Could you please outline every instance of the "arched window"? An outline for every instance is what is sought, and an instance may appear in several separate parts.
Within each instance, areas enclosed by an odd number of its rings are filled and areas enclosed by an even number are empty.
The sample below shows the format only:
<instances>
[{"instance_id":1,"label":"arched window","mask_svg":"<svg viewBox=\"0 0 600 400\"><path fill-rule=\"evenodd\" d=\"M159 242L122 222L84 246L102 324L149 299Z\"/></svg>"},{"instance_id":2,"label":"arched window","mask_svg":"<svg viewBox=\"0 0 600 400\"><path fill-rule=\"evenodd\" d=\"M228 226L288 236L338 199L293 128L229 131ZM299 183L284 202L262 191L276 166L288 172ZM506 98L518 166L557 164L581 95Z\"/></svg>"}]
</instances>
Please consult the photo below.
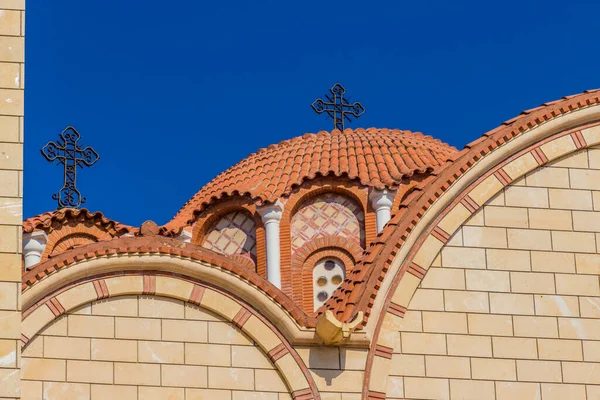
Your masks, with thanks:
<instances>
[{"instance_id":1,"label":"arched window","mask_svg":"<svg viewBox=\"0 0 600 400\"><path fill-rule=\"evenodd\" d=\"M316 310L326 302L337 288L341 285L345 277L345 266L340 260L333 258L327 258L318 262L313 269L313 283L314 305L314 310Z\"/></svg>"},{"instance_id":2,"label":"arched window","mask_svg":"<svg viewBox=\"0 0 600 400\"><path fill-rule=\"evenodd\" d=\"M249 258L256 263L256 227L254 219L250 213L240 210L224 215L209 229L201 246L226 255L240 254Z\"/></svg>"}]
</instances>

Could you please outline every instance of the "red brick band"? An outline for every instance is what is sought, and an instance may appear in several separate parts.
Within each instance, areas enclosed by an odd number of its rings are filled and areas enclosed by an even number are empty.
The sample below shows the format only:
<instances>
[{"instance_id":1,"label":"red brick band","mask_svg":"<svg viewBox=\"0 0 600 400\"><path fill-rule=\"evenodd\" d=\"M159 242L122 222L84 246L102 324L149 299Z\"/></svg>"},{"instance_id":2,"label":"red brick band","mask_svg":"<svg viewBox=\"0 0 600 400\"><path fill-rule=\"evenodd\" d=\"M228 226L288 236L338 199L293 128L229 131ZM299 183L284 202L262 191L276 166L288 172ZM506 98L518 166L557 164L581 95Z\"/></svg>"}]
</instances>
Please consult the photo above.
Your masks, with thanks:
<instances>
[{"instance_id":1,"label":"red brick band","mask_svg":"<svg viewBox=\"0 0 600 400\"><path fill-rule=\"evenodd\" d=\"M154 275L144 275L143 278L143 294L146 295L154 295L156 292L156 276Z\"/></svg>"},{"instance_id":2,"label":"red brick band","mask_svg":"<svg viewBox=\"0 0 600 400\"><path fill-rule=\"evenodd\" d=\"M479 208L479 206L470 196L466 195L465 196L461 201L461 203L469 212L473 213L476 212Z\"/></svg>"},{"instance_id":3,"label":"red brick band","mask_svg":"<svg viewBox=\"0 0 600 400\"><path fill-rule=\"evenodd\" d=\"M292 395L293 400L313 400L314 398L312 393L310 389L309 388L305 389L304 389L293 392Z\"/></svg>"},{"instance_id":4,"label":"red brick band","mask_svg":"<svg viewBox=\"0 0 600 400\"><path fill-rule=\"evenodd\" d=\"M531 152L532 155L540 166L543 165L548 162L548 158L540 147L535 147Z\"/></svg>"},{"instance_id":5,"label":"red brick band","mask_svg":"<svg viewBox=\"0 0 600 400\"><path fill-rule=\"evenodd\" d=\"M106 284L105 280L101 279L95 281L93 281L93 283L97 296L98 300L102 299L107 298L109 297L109 293Z\"/></svg>"},{"instance_id":6,"label":"red brick band","mask_svg":"<svg viewBox=\"0 0 600 400\"><path fill-rule=\"evenodd\" d=\"M581 131L577 131L572 133L570 135L574 142L577 148L577 149L581 149L587 146L587 145L583 136L582 135Z\"/></svg>"},{"instance_id":7,"label":"red brick band","mask_svg":"<svg viewBox=\"0 0 600 400\"><path fill-rule=\"evenodd\" d=\"M23 334L21 334L21 340L20 338L22 345L23 346L24 346L31 340L28 337Z\"/></svg>"},{"instance_id":8,"label":"red brick band","mask_svg":"<svg viewBox=\"0 0 600 400\"><path fill-rule=\"evenodd\" d=\"M426 270L421 267L413 262L409 267L407 271L408 272L420 279L421 279L425 276Z\"/></svg>"},{"instance_id":9,"label":"red brick band","mask_svg":"<svg viewBox=\"0 0 600 400\"><path fill-rule=\"evenodd\" d=\"M281 343L270 351L269 351L267 355L270 360L274 363L275 362L284 356L289 352L286 346L282 343Z\"/></svg>"},{"instance_id":10,"label":"red brick band","mask_svg":"<svg viewBox=\"0 0 600 400\"><path fill-rule=\"evenodd\" d=\"M402 306L395 303L391 302L388 309L388 312L399 317L403 318L406 312L406 308Z\"/></svg>"},{"instance_id":11,"label":"red brick band","mask_svg":"<svg viewBox=\"0 0 600 400\"><path fill-rule=\"evenodd\" d=\"M368 395L367 399L370 400L385 400L386 398L386 394L381 392L373 391L369 390L371 391L368 391Z\"/></svg>"},{"instance_id":12,"label":"red brick band","mask_svg":"<svg viewBox=\"0 0 600 400\"><path fill-rule=\"evenodd\" d=\"M194 285L192 292L188 301L193 304L197 305L201 305L200 304L205 291L204 287L198 285Z\"/></svg>"},{"instance_id":13,"label":"red brick band","mask_svg":"<svg viewBox=\"0 0 600 400\"><path fill-rule=\"evenodd\" d=\"M237 315L233 318L232 323L241 329L243 326L245 324L252 314L247 309L243 308L236 314Z\"/></svg>"},{"instance_id":14,"label":"red brick band","mask_svg":"<svg viewBox=\"0 0 600 400\"><path fill-rule=\"evenodd\" d=\"M54 315L56 317L57 317L65 313L65 309L64 308L56 298L57 297L53 297L45 303Z\"/></svg>"},{"instance_id":15,"label":"red brick band","mask_svg":"<svg viewBox=\"0 0 600 400\"><path fill-rule=\"evenodd\" d=\"M440 241L445 244L450 240L451 236L451 235L438 226L437 226L433 229L432 233L432 237L433 236Z\"/></svg>"},{"instance_id":16,"label":"red brick band","mask_svg":"<svg viewBox=\"0 0 600 400\"><path fill-rule=\"evenodd\" d=\"M391 359L393 354L393 349L389 347L380 345L376 345L375 350L375 356L377 356L382 357L387 359Z\"/></svg>"},{"instance_id":17,"label":"red brick band","mask_svg":"<svg viewBox=\"0 0 600 400\"><path fill-rule=\"evenodd\" d=\"M504 186L508 186L512 181L512 180L508 174L507 174L503 168L501 168L495 172L494 175Z\"/></svg>"}]
</instances>

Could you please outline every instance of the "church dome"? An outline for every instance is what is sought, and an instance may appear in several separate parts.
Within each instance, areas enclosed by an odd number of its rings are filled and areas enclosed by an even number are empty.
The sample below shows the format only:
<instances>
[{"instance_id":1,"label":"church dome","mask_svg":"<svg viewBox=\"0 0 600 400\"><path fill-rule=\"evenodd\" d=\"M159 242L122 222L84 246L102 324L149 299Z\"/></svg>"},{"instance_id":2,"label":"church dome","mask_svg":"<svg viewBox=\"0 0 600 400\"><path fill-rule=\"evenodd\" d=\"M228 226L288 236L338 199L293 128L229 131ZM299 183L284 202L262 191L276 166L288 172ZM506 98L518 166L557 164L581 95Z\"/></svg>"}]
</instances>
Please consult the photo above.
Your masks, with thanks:
<instances>
[{"instance_id":1,"label":"church dome","mask_svg":"<svg viewBox=\"0 0 600 400\"><path fill-rule=\"evenodd\" d=\"M316 134L305 134L259 150L217 176L205 186L184 205L169 225L180 226L191 221L196 213L203 210L206 206L226 196L248 196L258 205L275 201L282 196L289 195L293 189L305 180L313 179L319 176L344 176L357 181L364 186L380 189L397 187L405 179L416 175L426 175L453 158L458 152L456 148L421 133L403 130L370 128L368 129L322 131Z\"/></svg>"}]
</instances>

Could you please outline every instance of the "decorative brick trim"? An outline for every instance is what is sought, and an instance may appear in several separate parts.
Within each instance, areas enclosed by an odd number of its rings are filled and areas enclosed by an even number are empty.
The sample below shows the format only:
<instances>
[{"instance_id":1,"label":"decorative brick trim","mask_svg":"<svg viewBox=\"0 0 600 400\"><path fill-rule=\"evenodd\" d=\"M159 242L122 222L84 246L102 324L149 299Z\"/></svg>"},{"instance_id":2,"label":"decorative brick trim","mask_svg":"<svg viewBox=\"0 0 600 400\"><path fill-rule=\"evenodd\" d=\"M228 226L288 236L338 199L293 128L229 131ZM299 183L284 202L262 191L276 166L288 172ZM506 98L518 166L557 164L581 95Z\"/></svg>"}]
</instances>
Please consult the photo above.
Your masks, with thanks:
<instances>
[{"instance_id":1,"label":"decorative brick trim","mask_svg":"<svg viewBox=\"0 0 600 400\"><path fill-rule=\"evenodd\" d=\"M403 318L407 310L406 308L402 306L395 303L391 302L389 306L388 312L399 317Z\"/></svg>"},{"instance_id":2,"label":"decorative brick trim","mask_svg":"<svg viewBox=\"0 0 600 400\"><path fill-rule=\"evenodd\" d=\"M266 278L266 242L264 228L261 217L256 211L256 205L247 197L234 198L222 199L220 202L213 204L199 213L194 212L193 219L187 222L189 225L193 223L191 243L201 246L204 241L205 237L213 226L223 217L231 212L244 211L248 213L253 217L255 225L256 255L256 264L253 268L262 276Z\"/></svg>"},{"instance_id":3,"label":"decorative brick trim","mask_svg":"<svg viewBox=\"0 0 600 400\"><path fill-rule=\"evenodd\" d=\"M380 345L376 345L375 348L375 356L377 356L388 359L391 359L393 354L393 349L389 347Z\"/></svg>"},{"instance_id":4,"label":"decorative brick trim","mask_svg":"<svg viewBox=\"0 0 600 400\"><path fill-rule=\"evenodd\" d=\"M65 313L65 310L61 303L60 303L56 297L54 297L50 299L45 303L54 315L56 317L57 317Z\"/></svg>"},{"instance_id":5,"label":"decorative brick trim","mask_svg":"<svg viewBox=\"0 0 600 400\"><path fill-rule=\"evenodd\" d=\"M156 292L156 276L154 275L144 275L143 278L143 290L142 294L147 295L154 295Z\"/></svg>"},{"instance_id":6,"label":"decorative brick trim","mask_svg":"<svg viewBox=\"0 0 600 400\"><path fill-rule=\"evenodd\" d=\"M156 235L151 236L121 237L108 241L93 243L83 247L70 250L37 265L23 274L21 287L22 291L29 291L44 278L60 272L64 269L69 268L75 263L95 259L101 260L116 255L127 255L133 257L139 257L141 252L163 258L167 261L172 258L187 260L194 263L206 263L217 267L230 275L247 282L250 287L258 290L271 298L291 315L300 326L311 328L316 327L316 317L308 315L290 298L274 288L265 278L260 276L255 272L241 266L230 258L192 244L183 243L177 239ZM156 274L156 272L146 271L139 271L138 276Z\"/></svg>"},{"instance_id":7,"label":"decorative brick trim","mask_svg":"<svg viewBox=\"0 0 600 400\"><path fill-rule=\"evenodd\" d=\"M365 218L365 222L362 228L364 231L364 235L366 243L370 243L376 237L376 228L374 224L371 230L367 231L367 222L373 222L369 218L369 212L374 215L373 211L368 209L368 189L357 182L343 177L324 177L303 182L299 187L295 188L285 203L280 228L281 266L282 291L289 296L293 298L293 279L294 273L291 268L292 261L291 244L291 221L294 214L303 203L318 195L326 193L336 193L346 196L361 205Z\"/></svg>"},{"instance_id":8,"label":"decorative brick trim","mask_svg":"<svg viewBox=\"0 0 600 400\"><path fill-rule=\"evenodd\" d=\"M268 353L269 358L277 360L289 353L305 378L309 388L297 391L298 399L319 399L318 390L315 382L304 362L294 348L290 345L288 340L273 323L238 297L226 291L222 287L218 287L179 273L162 271L151 271L127 270L88 276L68 284L50 293L22 312L23 321L36 309L45 304L49 307L57 308L60 303L51 303L57 296L82 285L100 280L105 280L112 277L135 276L141 277L150 276L159 276L177 279L195 285L190 297L198 300L202 298L201 294L208 288L222 296L233 301L242 307L233 319L221 314L225 320L238 326L244 333L249 334L243 327L246 321L252 316L265 325L278 339L282 342ZM269 345L259 335L255 341L257 345L263 348ZM169 289L165 292L161 292L157 296L179 298L177 293L170 294ZM21 340L23 349L32 340L22 334ZM286 380L285 371L276 365L275 366ZM34 332L32 338L40 332ZM215 311L210 307L206 307L210 310ZM54 313L56 319L59 316ZM39 330L44 329L40 326Z\"/></svg>"},{"instance_id":9,"label":"decorative brick trim","mask_svg":"<svg viewBox=\"0 0 600 400\"><path fill-rule=\"evenodd\" d=\"M541 148L542 147L535 147L531 152L532 155L535 159L539 166L546 164L548 162L548 158L547 157Z\"/></svg>"},{"instance_id":10,"label":"decorative brick trim","mask_svg":"<svg viewBox=\"0 0 600 400\"><path fill-rule=\"evenodd\" d=\"M469 212L474 213L479 209L479 206L469 195L465 195L461 202L460 202Z\"/></svg>"},{"instance_id":11,"label":"decorative brick trim","mask_svg":"<svg viewBox=\"0 0 600 400\"><path fill-rule=\"evenodd\" d=\"M587 145L583 136L580 130L579 130L575 132L574 132L570 135L574 142L577 148L577 149L581 149L587 146Z\"/></svg>"},{"instance_id":12,"label":"decorative brick trim","mask_svg":"<svg viewBox=\"0 0 600 400\"><path fill-rule=\"evenodd\" d=\"M279 359L289 353L288 349L286 348L285 344L281 343L270 351L269 351L267 355L270 360L274 363Z\"/></svg>"},{"instance_id":13,"label":"decorative brick trim","mask_svg":"<svg viewBox=\"0 0 600 400\"><path fill-rule=\"evenodd\" d=\"M313 394L309 388L305 389L304 389L296 391L292 393L292 399L295 400L313 400L314 398Z\"/></svg>"},{"instance_id":14,"label":"decorative brick trim","mask_svg":"<svg viewBox=\"0 0 600 400\"><path fill-rule=\"evenodd\" d=\"M432 234L432 236L439 240L443 243L445 244L450 240L451 236L451 235L438 226L437 226L433 229Z\"/></svg>"},{"instance_id":15,"label":"decorative brick trim","mask_svg":"<svg viewBox=\"0 0 600 400\"><path fill-rule=\"evenodd\" d=\"M367 396L367 400L385 400L386 398L386 394L381 392L373 391L369 390Z\"/></svg>"},{"instance_id":16,"label":"decorative brick trim","mask_svg":"<svg viewBox=\"0 0 600 400\"><path fill-rule=\"evenodd\" d=\"M109 293L104 279L94 280L93 283L97 296L97 300L103 299L109 297Z\"/></svg>"},{"instance_id":17,"label":"decorative brick trim","mask_svg":"<svg viewBox=\"0 0 600 400\"><path fill-rule=\"evenodd\" d=\"M251 316L252 315L246 308L242 308L236 315L231 322L240 329L241 329Z\"/></svg>"},{"instance_id":18,"label":"decorative brick trim","mask_svg":"<svg viewBox=\"0 0 600 400\"><path fill-rule=\"evenodd\" d=\"M412 262L408 268L407 271L409 273L422 280L426 272L426 270L413 262Z\"/></svg>"},{"instance_id":19,"label":"decorative brick trim","mask_svg":"<svg viewBox=\"0 0 600 400\"><path fill-rule=\"evenodd\" d=\"M499 168L494 174L495 177L505 186L511 185L509 184L513 182L509 175L505 172L503 168Z\"/></svg>"},{"instance_id":20,"label":"decorative brick trim","mask_svg":"<svg viewBox=\"0 0 600 400\"><path fill-rule=\"evenodd\" d=\"M191 304L200 305L203 296L205 291L204 287L198 285L194 285L193 289L190 296L189 300L188 300Z\"/></svg>"}]
</instances>

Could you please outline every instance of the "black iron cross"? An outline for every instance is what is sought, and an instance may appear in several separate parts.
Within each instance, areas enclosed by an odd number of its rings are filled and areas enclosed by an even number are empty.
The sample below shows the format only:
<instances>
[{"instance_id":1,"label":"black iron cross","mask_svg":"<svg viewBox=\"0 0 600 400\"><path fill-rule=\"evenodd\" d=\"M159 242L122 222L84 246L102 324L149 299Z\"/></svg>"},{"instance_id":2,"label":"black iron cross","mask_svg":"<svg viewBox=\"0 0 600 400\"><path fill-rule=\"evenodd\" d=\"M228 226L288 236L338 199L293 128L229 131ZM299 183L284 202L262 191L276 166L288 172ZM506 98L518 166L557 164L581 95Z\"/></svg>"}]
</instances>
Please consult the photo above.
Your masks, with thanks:
<instances>
[{"instance_id":1,"label":"black iron cross","mask_svg":"<svg viewBox=\"0 0 600 400\"><path fill-rule=\"evenodd\" d=\"M350 104L343 96L346 91L342 84L336 83L330 90L332 96L328 95L325 96L327 100L326 102L318 98L312 105L313 110L318 114L325 113L334 120L334 129L344 130L344 124L345 120L352 122L351 116L358 118L365 112L365 108L358 102Z\"/></svg>"},{"instance_id":2,"label":"black iron cross","mask_svg":"<svg viewBox=\"0 0 600 400\"><path fill-rule=\"evenodd\" d=\"M58 204L59 208L79 208L86 200L76 188L76 167L91 166L99 159L98 153L91 147L82 148L78 147L78 142L81 136L73 127L69 126L60 135L60 139L58 143L50 142L43 147L41 151L45 158L51 162L58 160L60 164L64 164L64 184L58 193L53 194L53 199L58 200Z\"/></svg>"}]
</instances>

